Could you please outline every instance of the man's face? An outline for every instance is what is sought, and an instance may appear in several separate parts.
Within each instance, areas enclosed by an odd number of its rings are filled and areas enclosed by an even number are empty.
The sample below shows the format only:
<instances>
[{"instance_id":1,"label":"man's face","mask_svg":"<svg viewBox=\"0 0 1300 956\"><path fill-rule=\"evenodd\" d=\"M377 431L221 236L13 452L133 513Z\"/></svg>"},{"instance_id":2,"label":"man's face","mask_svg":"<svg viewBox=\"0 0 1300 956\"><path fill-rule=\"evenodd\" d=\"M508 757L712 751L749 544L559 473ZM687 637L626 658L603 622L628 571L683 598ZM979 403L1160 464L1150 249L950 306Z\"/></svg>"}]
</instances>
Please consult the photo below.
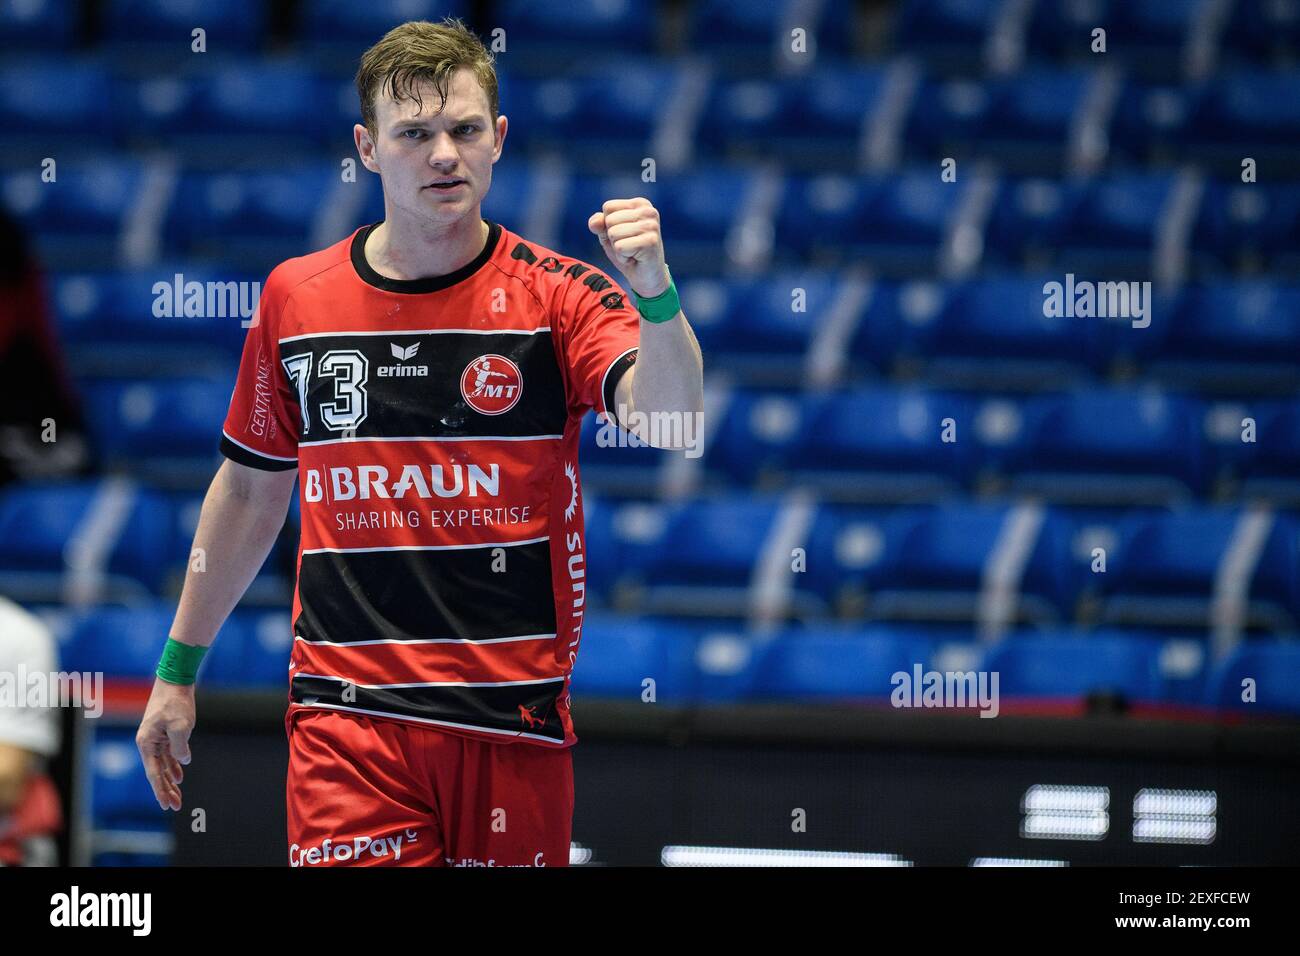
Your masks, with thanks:
<instances>
[{"instance_id":1,"label":"man's face","mask_svg":"<svg viewBox=\"0 0 1300 956\"><path fill-rule=\"evenodd\" d=\"M420 103L408 99L396 103L386 91L375 97L376 135L373 139L360 123L354 129L354 139L365 167L381 175L387 205L422 224L448 224L469 215L479 216L479 205L490 187L492 166L500 157L507 127L506 116L500 116L493 127L487 95L468 68L462 67L452 72L444 105L431 82L419 85Z\"/></svg>"}]
</instances>

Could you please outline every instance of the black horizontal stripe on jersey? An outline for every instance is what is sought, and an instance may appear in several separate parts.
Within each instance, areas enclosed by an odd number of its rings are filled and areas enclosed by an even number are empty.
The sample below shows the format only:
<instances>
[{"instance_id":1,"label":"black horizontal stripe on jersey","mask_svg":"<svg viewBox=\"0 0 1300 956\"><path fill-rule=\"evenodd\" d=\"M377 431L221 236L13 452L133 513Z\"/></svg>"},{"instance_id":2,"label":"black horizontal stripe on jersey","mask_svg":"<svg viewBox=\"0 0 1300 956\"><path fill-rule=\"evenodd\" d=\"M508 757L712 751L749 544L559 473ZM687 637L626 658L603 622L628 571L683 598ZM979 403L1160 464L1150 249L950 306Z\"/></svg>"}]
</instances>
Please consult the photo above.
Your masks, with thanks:
<instances>
[{"instance_id":1,"label":"black horizontal stripe on jersey","mask_svg":"<svg viewBox=\"0 0 1300 956\"><path fill-rule=\"evenodd\" d=\"M500 557L493 555L496 546L442 549L361 551L311 551L302 553L298 584L301 612L294 625L295 634L305 640L344 644L372 640L462 639L474 640L553 633L557 630L548 539L535 543L505 546Z\"/></svg>"},{"instance_id":2,"label":"black horizontal stripe on jersey","mask_svg":"<svg viewBox=\"0 0 1300 956\"><path fill-rule=\"evenodd\" d=\"M286 471L299 467L297 458L287 460L263 456L238 445L223 434L220 440L219 449L223 455L239 464L266 471Z\"/></svg>"},{"instance_id":3,"label":"black horizontal stripe on jersey","mask_svg":"<svg viewBox=\"0 0 1300 956\"><path fill-rule=\"evenodd\" d=\"M374 687L348 684L342 677L298 674L291 681L291 701L309 706L323 706L402 717L500 733L504 736L525 733L563 742L565 735L555 704L564 687L563 677L541 682L487 686L475 685L457 685Z\"/></svg>"},{"instance_id":4,"label":"black horizontal stripe on jersey","mask_svg":"<svg viewBox=\"0 0 1300 956\"><path fill-rule=\"evenodd\" d=\"M444 438L491 436L516 437L562 433L567 420L567 398L550 330L478 333L463 331L386 332L381 334L331 333L290 337L279 342L281 362L301 365L303 355L310 355L310 373L306 396L306 424L300 444L350 437L360 439L402 435ZM519 400L506 412L485 415L469 404L461 393L461 376L471 362L486 354L503 355L519 368L522 385ZM334 368L339 369L338 356L360 357L363 398L359 399L350 368L329 375L323 372L322 360L332 355ZM353 413L346 403L364 401L364 410L354 430L349 428ZM325 409L336 409L331 421L325 418ZM394 355L394 347L410 356L404 359Z\"/></svg>"}]
</instances>

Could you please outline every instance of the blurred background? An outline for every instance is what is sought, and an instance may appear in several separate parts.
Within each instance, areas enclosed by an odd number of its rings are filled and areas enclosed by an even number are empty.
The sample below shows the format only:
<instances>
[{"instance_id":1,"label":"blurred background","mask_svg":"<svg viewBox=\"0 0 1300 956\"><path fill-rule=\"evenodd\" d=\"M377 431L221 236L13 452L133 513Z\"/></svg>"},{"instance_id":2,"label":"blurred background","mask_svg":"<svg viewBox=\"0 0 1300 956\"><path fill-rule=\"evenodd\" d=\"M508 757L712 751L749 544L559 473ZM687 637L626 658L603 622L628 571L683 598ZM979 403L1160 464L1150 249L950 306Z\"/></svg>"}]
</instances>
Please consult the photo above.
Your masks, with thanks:
<instances>
[{"instance_id":1,"label":"blurred background","mask_svg":"<svg viewBox=\"0 0 1300 956\"><path fill-rule=\"evenodd\" d=\"M5 211L0 312L0 593L37 616L66 670L105 673L107 713L94 721L64 712L62 748L43 755L64 804L59 859L80 864L283 863L284 709L298 512L204 664L186 815L160 813L132 741L182 581L245 331L238 313L160 309L181 282L261 282L278 261L326 246L383 214L378 177L347 171L358 107L351 79L360 53L397 22L460 15L496 52L509 135L483 213L535 242L602 265L585 220L607 197L645 195L661 210L668 257L707 364L704 455L598 447L591 415L583 451L590 603L575 679L575 863L1248 864L1300 862L1300 2L1285 0L852 0L445 2L418 0L0 0L0 205ZM998 673L998 714L890 706L891 675L915 670ZM1045 283L1150 281L1149 322L1047 314ZM192 832L190 808L205 808L206 832ZM57 441L36 438L45 419L57 422Z\"/></svg>"}]
</instances>

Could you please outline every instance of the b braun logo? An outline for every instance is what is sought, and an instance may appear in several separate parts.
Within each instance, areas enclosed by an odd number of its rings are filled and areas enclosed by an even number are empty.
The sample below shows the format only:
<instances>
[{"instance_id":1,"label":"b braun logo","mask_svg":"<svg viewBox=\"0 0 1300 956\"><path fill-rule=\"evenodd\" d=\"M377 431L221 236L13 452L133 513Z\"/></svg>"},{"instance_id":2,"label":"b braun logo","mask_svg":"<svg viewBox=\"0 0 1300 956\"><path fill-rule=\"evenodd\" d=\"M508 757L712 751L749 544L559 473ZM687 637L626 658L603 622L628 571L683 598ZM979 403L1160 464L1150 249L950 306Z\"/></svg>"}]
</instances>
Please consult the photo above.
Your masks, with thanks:
<instances>
[{"instance_id":1,"label":"b braun logo","mask_svg":"<svg viewBox=\"0 0 1300 956\"><path fill-rule=\"evenodd\" d=\"M497 354L486 354L474 359L463 371L460 382L461 394L468 405L482 414L489 415L503 414L515 406L522 394L522 375L517 365L507 357Z\"/></svg>"},{"instance_id":2,"label":"b braun logo","mask_svg":"<svg viewBox=\"0 0 1300 956\"><path fill-rule=\"evenodd\" d=\"M408 365L378 366L378 377L427 377L429 373L427 365L412 366ZM415 357L421 342L417 342L405 348L396 343L390 342L390 349L393 356L403 362Z\"/></svg>"}]
</instances>

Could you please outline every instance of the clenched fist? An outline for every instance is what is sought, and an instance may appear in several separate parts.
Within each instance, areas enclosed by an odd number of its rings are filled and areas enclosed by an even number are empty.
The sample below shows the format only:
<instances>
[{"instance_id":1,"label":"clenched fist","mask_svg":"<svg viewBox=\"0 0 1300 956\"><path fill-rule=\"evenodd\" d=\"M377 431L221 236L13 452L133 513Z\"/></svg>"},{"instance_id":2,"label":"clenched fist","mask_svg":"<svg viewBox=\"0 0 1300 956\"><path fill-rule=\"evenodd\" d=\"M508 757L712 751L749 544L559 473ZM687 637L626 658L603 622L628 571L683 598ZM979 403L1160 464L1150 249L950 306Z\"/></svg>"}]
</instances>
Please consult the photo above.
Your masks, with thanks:
<instances>
[{"instance_id":1,"label":"clenched fist","mask_svg":"<svg viewBox=\"0 0 1300 956\"><path fill-rule=\"evenodd\" d=\"M632 290L641 298L652 298L667 290L671 281L666 265L658 212L646 198L607 200L601 210L589 218L588 227L598 238L611 263L628 281Z\"/></svg>"}]
</instances>

